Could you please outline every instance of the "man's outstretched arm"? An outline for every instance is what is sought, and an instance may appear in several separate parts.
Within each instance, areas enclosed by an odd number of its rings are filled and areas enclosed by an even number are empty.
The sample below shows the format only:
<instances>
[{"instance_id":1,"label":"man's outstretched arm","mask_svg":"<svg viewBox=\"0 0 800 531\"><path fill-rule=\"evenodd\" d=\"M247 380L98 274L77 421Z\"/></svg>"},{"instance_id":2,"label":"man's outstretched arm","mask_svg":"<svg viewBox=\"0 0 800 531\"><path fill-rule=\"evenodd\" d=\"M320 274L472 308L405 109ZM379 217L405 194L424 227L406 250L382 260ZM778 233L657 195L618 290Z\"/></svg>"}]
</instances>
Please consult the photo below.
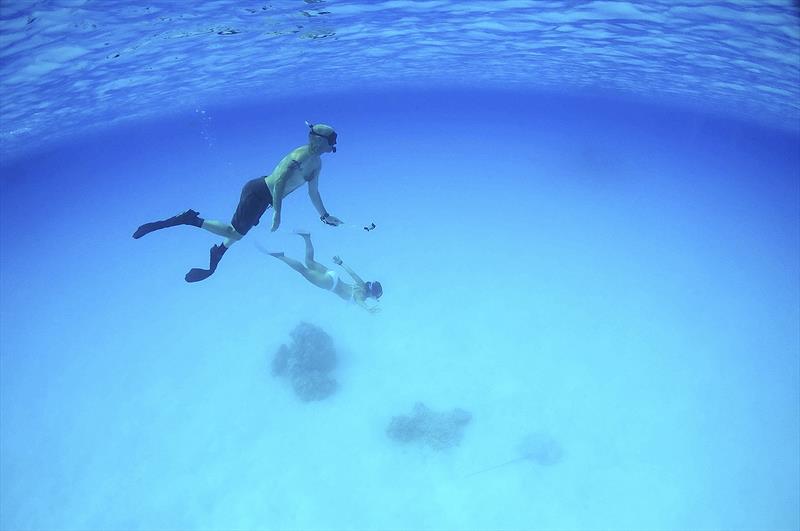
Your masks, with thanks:
<instances>
[{"instance_id":1,"label":"man's outstretched arm","mask_svg":"<svg viewBox=\"0 0 800 531\"><path fill-rule=\"evenodd\" d=\"M282 203L286 182L285 178L278 178L275 183L274 188L273 201L273 205L274 212L273 217L273 221L271 229L272 232L276 231L280 225L281 219L281 215Z\"/></svg>"},{"instance_id":2,"label":"man's outstretched arm","mask_svg":"<svg viewBox=\"0 0 800 531\"><path fill-rule=\"evenodd\" d=\"M308 192L312 203L320 215L320 218L324 223L335 226L340 225L342 221L328 213L322 201L319 191L319 172L318 171L308 183Z\"/></svg>"}]
</instances>

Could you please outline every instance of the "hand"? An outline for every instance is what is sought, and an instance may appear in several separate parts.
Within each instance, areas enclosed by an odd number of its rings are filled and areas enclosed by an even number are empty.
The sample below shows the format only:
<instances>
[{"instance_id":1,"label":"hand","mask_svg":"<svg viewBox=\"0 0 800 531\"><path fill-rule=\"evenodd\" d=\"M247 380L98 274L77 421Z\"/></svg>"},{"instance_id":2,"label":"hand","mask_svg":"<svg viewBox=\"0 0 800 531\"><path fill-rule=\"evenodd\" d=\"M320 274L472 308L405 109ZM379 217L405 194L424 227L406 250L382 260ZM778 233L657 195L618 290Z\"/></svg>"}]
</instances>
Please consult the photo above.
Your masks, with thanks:
<instances>
[{"instance_id":1,"label":"hand","mask_svg":"<svg viewBox=\"0 0 800 531\"><path fill-rule=\"evenodd\" d=\"M341 258L337 255L338 256L334 256L332 260L337 265L341 265L343 262Z\"/></svg>"},{"instance_id":2,"label":"hand","mask_svg":"<svg viewBox=\"0 0 800 531\"><path fill-rule=\"evenodd\" d=\"M371 308L367 308L367 311L372 314L375 314L380 312L382 308L378 307L369 307Z\"/></svg>"},{"instance_id":3,"label":"hand","mask_svg":"<svg viewBox=\"0 0 800 531\"><path fill-rule=\"evenodd\" d=\"M333 226L337 226L343 223L340 219L336 217L331 215L327 215L323 220L323 222L329 225Z\"/></svg>"},{"instance_id":4,"label":"hand","mask_svg":"<svg viewBox=\"0 0 800 531\"><path fill-rule=\"evenodd\" d=\"M276 210L273 215L273 221L271 229L271 232L274 232L279 228L281 221L280 213Z\"/></svg>"}]
</instances>

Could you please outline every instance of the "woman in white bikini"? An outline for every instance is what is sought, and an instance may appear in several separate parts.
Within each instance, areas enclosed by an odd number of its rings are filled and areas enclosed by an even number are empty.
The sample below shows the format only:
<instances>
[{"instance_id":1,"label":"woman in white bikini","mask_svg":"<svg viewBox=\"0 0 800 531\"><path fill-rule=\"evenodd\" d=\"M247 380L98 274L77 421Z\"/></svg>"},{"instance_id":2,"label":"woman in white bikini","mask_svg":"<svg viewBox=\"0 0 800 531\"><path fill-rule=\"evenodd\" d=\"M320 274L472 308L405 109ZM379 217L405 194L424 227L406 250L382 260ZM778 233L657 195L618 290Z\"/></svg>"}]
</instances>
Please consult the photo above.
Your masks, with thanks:
<instances>
[{"instance_id":1,"label":"woman in white bikini","mask_svg":"<svg viewBox=\"0 0 800 531\"><path fill-rule=\"evenodd\" d=\"M378 301L383 292L379 281L365 282L348 266L337 256L332 257L334 262L345 270L356 283L350 284L342 280L336 272L327 268L314 260L314 250L309 232L295 232L305 240L305 263L285 256L283 252L270 252L259 246L260 250L282 261L301 274L311 283L320 288L331 291L346 301L352 301L371 313L377 313L381 308L366 305L367 299L373 298Z\"/></svg>"}]
</instances>

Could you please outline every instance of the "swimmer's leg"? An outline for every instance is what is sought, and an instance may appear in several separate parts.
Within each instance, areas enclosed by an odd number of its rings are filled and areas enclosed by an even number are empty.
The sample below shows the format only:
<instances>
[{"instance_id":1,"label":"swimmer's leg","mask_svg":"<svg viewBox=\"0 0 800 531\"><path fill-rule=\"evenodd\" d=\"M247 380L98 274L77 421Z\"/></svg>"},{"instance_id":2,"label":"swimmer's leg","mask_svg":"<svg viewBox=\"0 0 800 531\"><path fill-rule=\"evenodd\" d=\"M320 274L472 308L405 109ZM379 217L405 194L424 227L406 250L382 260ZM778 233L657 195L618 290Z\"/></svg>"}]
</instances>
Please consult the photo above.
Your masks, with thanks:
<instances>
[{"instance_id":1,"label":"swimmer's leg","mask_svg":"<svg viewBox=\"0 0 800 531\"><path fill-rule=\"evenodd\" d=\"M270 255L282 261L301 274L305 278L314 285L323 289L327 289L327 283L326 285L327 276L323 273L310 269L297 260L285 256L283 252L269 252Z\"/></svg>"},{"instance_id":2,"label":"swimmer's leg","mask_svg":"<svg viewBox=\"0 0 800 531\"><path fill-rule=\"evenodd\" d=\"M243 235L238 232L230 223L223 222L215 220L206 220L202 220L201 228L217 235L222 236L227 238L224 245L229 248L236 242L242 239Z\"/></svg>"},{"instance_id":3,"label":"swimmer's leg","mask_svg":"<svg viewBox=\"0 0 800 531\"><path fill-rule=\"evenodd\" d=\"M299 231L294 232L304 239L305 247L305 263L307 268L321 272L327 271L327 268L318 263L314 259L314 249L309 232Z\"/></svg>"},{"instance_id":4,"label":"swimmer's leg","mask_svg":"<svg viewBox=\"0 0 800 531\"><path fill-rule=\"evenodd\" d=\"M138 239L147 234L154 231L170 227L182 225L189 225L204 229L210 232L227 238L224 244L227 247L240 240L243 236L235 230L231 224L214 220L209 220L201 218L198 212L190 209L180 214L166 219L148 223L141 225L133 234L133 239Z\"/></svg>"},{"instance_id":5,"label":"swimmer's leg","mask_svg":"<svg viewBox=\"0 0 800 531\"><path fill-rule=\"evenodd\" d=\"M193 268L186 274L185 279L188 282L196 282L207 278L214 273L220 260L224 254L233 244L242 239L243 235L236 231L232 225L227 223L214 220L203 220L201 228L215 234L228 237L223 243L213 246L210 251L210 260L209 269Z\"/></svg>"}]
</instances>

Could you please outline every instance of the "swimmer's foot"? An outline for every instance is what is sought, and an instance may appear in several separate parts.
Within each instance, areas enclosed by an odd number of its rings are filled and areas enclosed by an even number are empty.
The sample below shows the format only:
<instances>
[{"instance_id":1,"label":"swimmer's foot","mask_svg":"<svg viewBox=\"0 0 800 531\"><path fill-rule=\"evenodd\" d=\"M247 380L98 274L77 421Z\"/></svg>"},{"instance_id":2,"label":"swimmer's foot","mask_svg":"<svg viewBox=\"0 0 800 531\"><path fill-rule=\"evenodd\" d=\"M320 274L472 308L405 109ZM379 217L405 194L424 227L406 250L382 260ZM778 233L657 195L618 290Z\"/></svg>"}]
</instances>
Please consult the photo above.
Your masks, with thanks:
<instances>
[{"instance_id":1,"label":"swimmer's foot","mask_svg":"<svg viewBox=\"0 0 800 531\"><path fill-rule=\"evenodd\" d=\"M298 229L300 230L295 230L294 233L305 238L306 237L310 237L311 234L310 231L302 229Z\"/></svg>"},{"instance_id":2,"label":"swimmer's foot","mask_svg":"<svg viewBox=\"0 0 800 531\"><path fill-rule=\"evenodd\" d=\"M215 271L219 262L227 249L224 244L212 246L210 253L210 262L209 269L193 268L185 275L185 281L191 283L200 281L205 279L212 275Z\"/></svg>"},{"instance_id":3,"label":"swimmer's foot","mask_svg":"<svg viewBox=\"0 0 800 531\"><path fill-rule=\"evenodd\" d=\"M132 236L135 240L151 232L165 228L181 225L192 225L197 227L201 227L204 220L199 217L199 212L190 209L180 214L167 219L148 223L142 225L136 230Z\"/></svg>"},{"instance_id":4,"label":"swimmer's foot","mask_svg":"<svg viewBox=\"0 0 800 531\"><path fill-rule=\"evenodd\" d=\"M280 251L271 251L269 250L258 242L255 242L255 245L259 251L265 254L267 254L277 258L283 258L284 256L284 252Z\"/></svg>"}]
</instances>

